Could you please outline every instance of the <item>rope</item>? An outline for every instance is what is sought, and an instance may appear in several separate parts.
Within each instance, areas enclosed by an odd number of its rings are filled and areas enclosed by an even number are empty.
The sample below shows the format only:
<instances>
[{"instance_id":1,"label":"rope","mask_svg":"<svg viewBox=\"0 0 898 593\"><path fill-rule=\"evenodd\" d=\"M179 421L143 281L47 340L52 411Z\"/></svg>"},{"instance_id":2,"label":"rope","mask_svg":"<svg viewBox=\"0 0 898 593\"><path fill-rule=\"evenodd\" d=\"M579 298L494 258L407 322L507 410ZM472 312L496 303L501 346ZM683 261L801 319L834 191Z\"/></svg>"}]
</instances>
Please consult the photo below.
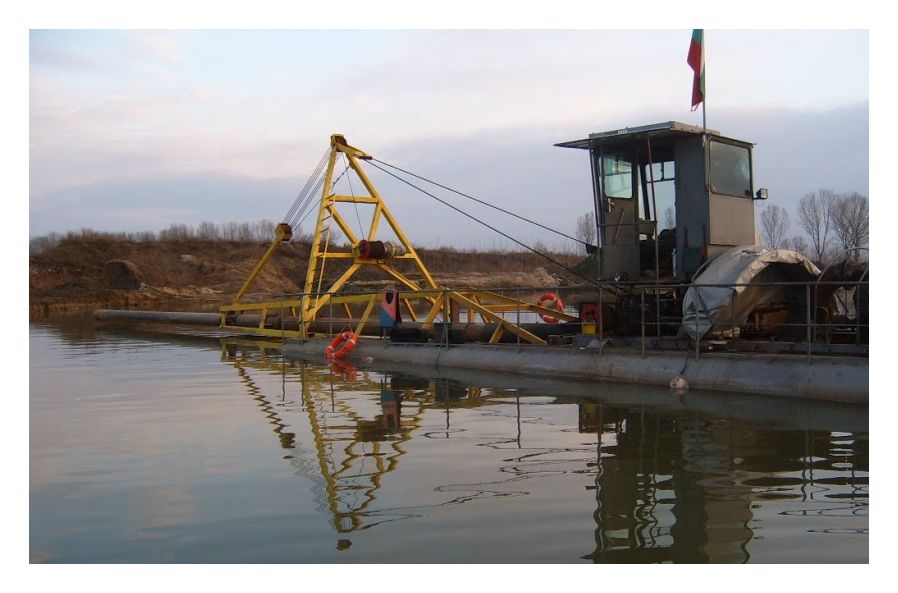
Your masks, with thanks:
<instances>
[{"instance_id":1,"label":"rope","mask_svg":"<svg viewBox=\"0 0 898 593\"><path fill-rule=\"evenodd\" d=\"M507 234L460 209L419 187L372 162L372 166L432 198L446 206L495 232L552 263L576 277L584 280L597 287L602 285L594 280L577 272L545 254L521 242Z\"/></svg>"},{"instance_id":2,"label":"rope","mask_svg":"<svg viewBox=\"0 0 898 593\"><path fill-rule=\"evenodd\" d=\"M553 229L533 220L526 218L504 209L474 197L418 175L372 157L372 160L416 178L481 204L494 209L511 216L534 225L571 240L589 247L596 247L590 243L571 236L563 232Z\"/></svg>"}]
</instances>

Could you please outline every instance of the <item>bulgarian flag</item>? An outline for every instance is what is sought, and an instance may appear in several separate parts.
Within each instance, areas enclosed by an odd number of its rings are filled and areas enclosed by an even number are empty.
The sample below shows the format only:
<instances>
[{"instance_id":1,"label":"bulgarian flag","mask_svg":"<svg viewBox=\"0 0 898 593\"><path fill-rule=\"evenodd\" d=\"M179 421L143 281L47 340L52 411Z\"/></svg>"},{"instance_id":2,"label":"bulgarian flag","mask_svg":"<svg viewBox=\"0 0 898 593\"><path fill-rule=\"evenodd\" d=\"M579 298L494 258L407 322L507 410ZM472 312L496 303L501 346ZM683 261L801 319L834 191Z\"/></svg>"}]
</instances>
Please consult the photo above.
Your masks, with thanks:
<instances>
[{"instance_id":1,"label":"bulgarian flag","mask_svg":"<svg viewBox=\"0 0 898 593\"><path fill-rule=\"evenodd\" d=\"M687 63L692 69L694 73L692 95L692 108L693 112L704 100L705 96L705 75L704 58L703 35L703 29L694 29L692 35L687 59Z\"/></svg>"}]
</instances>

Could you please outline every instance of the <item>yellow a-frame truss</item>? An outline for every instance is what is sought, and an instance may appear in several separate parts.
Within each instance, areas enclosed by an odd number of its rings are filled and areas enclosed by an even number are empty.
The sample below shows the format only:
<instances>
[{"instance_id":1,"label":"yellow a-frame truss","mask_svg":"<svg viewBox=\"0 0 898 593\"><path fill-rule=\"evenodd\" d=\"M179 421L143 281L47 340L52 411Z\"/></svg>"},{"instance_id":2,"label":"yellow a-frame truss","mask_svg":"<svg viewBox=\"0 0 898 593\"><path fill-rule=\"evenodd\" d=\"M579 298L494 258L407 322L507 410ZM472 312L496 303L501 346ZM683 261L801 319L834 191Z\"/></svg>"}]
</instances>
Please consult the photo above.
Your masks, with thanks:
<instances>
[{"instance_id":1,"label":"yellow a-frame truss","mask_svg":"<svg viewBox=\"0 0 898 593\"><path fill-rule=\"evenodd\" d=\"M341 134L333 134L330 140L330 150L303 291L299 299L247 304L241 301L280 244L291 239L293 231L288 223L277 224L274 240L234 298L232 304L220 307L221 320L220 327L234 331L277 337L308 338L310 326L325 306L342 308L347 318L357 322L355 332L359 334L379 301L380 294L337 294L355 274L365 265L377 267L401 285L400 300L410 321L419 321L419 316L411 302L421 300L429 311L420 318L423 328L430 329L439 316L445 322L460 318L461 312L466 310L469 324L478 315L482 321L497 324L489 342L497 344L505 330L530 343L546 343L541 338L503 318L502 312L529 311L571 321L577 317L486 291L458 291L439 288L361 165L360 161L372 159L370 155L348 144ZM368 194L364 196L331 194L337 160L343 155L348 165L361 181ZM395 252L378 258L365 257L359 245L364 241L375 241L381 220L385 220L400 244ZM364 238L358 236L337 209L337 204L371 204L373 212ZM351 260L350 266L329 287L323 288L326 265L329 260ZM410 261L422 278L423 287L392 265L393 259ZM349 251L331 251L331 233L335 224L352 246ZM246 315L258 316L258 326L250 327L236 324L236 318ZM363 305L364 311L359 318L353 319L351 305Z\"/></svg>"},{"instance_id":2,"label":"yellow a-frame truss","mask_svg":"<svg viewBox=\"0 0 898 593\"><path fill-rule=\"evenodd\" d=\"M332 185L335 166L338 156L342 153L370 195L366 196L351 196L331 194L326 190L322 198L316 223L303 293L302 306L304 317L313 318L350 279L365 265L376 266L410 290L415 291L425 288L436 289L436 284L378 192L360 165L359 160L368 160L372 156L347 144L342 135L334 134L331 138L331 150L323 187L328 188ZM381 219L385 220L397 238L404 253L388 259L372 259L363 257L358 248L360 240L375 241ZM374 206L374 211L365 237L358 237L336 207L339 203L369 204ZM352 259L353 263L325 292L321 291L326 261L333 260ZM326 238L324 227L329 220L337 225L354 248L349 252L336 252L328 250L330 227ZM420 286L399 271L390 263L391 259L410 260L422 276L426 286Z\"/></svg>"}]
</instances>

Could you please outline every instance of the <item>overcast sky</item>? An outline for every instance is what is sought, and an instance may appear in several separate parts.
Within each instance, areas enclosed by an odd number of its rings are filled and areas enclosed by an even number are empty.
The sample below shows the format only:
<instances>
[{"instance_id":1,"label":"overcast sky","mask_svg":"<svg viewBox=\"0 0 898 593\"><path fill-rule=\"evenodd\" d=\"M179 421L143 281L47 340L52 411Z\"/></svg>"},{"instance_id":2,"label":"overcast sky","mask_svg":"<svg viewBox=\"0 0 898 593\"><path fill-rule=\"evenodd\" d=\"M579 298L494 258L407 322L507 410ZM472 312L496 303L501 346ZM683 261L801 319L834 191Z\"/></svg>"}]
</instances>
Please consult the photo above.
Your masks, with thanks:
<instances>
[{"instance_id":1,"label":"overcast sky","mask_svg":"<svg viewBox=\"0 0 898 593\"><path fill-rule=\"evenodd\" d=\"M593 132L670 120L701 125L701 111L690 112L691 72L685 61L691 30L642 31L119 31L33 30L30 35L30 235L86 227L114 231L158 230L174 223L280 220L324 151L331 133L344 132L349 142L383 159L572 234L576 217L592 208L586 152L551 146ZM792 210L800 195L821 187L868 194L869 91L868 36L866 31L722 31L706 30L708 126L756 144L756 186L770 189L770 202ZM372 170L371 176L414 242L427 245L486 246L505 243L494 233ZM462 200L449 198L456 204L521 239L552 244L556 239Z\"/></svg>"}]
</instances>

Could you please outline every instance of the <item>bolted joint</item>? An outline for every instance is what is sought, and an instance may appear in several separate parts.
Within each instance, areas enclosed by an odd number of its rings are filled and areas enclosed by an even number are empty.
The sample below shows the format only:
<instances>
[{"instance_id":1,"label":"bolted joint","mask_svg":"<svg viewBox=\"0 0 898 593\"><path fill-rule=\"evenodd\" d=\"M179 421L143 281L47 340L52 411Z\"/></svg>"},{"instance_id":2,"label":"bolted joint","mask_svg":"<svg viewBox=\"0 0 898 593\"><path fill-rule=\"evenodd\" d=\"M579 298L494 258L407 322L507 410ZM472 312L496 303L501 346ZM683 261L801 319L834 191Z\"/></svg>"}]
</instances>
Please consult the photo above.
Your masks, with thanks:
<instances>
[{"instance_id":1,"label":"bolted joint","mask_svg":"<svg viewBox=\"0 0 898 593\"><path fill-rule=\"evenodd\" d=\"M347 154L363 160L370 160L372 156L348 144L345 138L342 134L336 133L331 136L331 146L333 150Z\"/></svg>"}]
</instances>

